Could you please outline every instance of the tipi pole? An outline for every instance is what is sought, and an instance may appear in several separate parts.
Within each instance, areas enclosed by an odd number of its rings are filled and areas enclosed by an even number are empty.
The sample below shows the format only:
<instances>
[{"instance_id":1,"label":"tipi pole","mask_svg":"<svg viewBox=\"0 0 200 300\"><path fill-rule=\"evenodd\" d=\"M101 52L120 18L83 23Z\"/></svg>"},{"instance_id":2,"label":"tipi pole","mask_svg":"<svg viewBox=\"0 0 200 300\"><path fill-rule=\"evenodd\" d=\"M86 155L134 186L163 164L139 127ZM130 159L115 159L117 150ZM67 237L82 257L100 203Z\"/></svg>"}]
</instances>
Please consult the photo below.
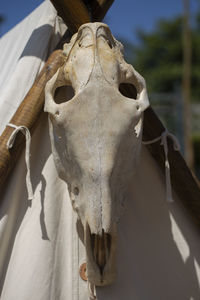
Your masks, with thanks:
<instances>
[{"instance_id":1,"label":"tipi pole","mask_svg":"<svg viewBox=\"0 0 200 300\"><path fill-rule=\"evenodd\" d=\"M19 107L13 116L9 123L14 124L18 126L22 125L27 127L30 131L33 128L43 107L44 101L44 88L47 82L53 75L62 64L64 62L64 58L62 54L62 50L55 50L52 54L48 60L31 88ZM11 171L15 164L19 155L21 152L24 145L24 139L23 135L19 133L17 137L14 145L12 149L7 150L7 144L8 140L12 133L14 129L8 126L7 126L3 132L0 138L0 186L3 185L10 171Z\"/></svg>"}]
</instances>

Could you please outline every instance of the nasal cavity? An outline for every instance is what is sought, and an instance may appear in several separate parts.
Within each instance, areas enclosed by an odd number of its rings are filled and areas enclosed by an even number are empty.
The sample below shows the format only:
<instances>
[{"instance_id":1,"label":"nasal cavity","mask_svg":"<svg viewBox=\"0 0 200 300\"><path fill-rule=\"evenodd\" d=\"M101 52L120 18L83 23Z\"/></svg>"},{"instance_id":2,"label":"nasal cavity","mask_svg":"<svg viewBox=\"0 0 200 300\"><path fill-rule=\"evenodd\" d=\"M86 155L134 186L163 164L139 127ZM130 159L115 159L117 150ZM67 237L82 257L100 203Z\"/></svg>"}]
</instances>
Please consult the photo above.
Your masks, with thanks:
<instances>
[{"instance_id":1,"label":"nasal cavity","mask_svg":"<svg viewBox=\"0 0 200 300\"><path fill-rule=\"evenodd\" d=\"M75 93L75 92L72 86L62 86L57 88L54 95L54 99L55 103L59 104L64 103L70 100L74 97Z\"/></svg>"},{"instance_id":2,"label":"nasal cavity","mask_svg":"<svg viewBox=\"0 0 200 300\"><path fill-rule=\"evenodd\" d=\"M128 83L121 83L119 86L119 90L122 95L126 97L131 98L136 100L137 98L137 91L136 87L132 84Z\"/></svg>"}]
</instances>

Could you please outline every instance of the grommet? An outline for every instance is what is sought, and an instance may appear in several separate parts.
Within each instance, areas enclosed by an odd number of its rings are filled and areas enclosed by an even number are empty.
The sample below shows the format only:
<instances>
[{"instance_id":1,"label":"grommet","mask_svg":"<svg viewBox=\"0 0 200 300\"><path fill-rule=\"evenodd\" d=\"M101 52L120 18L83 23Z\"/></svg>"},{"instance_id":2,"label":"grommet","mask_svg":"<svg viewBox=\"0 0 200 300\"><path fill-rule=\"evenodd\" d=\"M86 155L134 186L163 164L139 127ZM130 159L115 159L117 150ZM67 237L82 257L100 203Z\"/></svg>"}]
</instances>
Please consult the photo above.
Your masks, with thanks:
<instances>
[{"instance_id":1,"label":"grommet","mask_svg":"<svg viewBox=\"0 0 200 300\"><path fill-rule=\"evenodd\" d=\"M82 280L87 281L86 268L86 263L85 263L81 264L81 265L79 269L79 274L82 279Z\"/></svg>"}]
</instances>

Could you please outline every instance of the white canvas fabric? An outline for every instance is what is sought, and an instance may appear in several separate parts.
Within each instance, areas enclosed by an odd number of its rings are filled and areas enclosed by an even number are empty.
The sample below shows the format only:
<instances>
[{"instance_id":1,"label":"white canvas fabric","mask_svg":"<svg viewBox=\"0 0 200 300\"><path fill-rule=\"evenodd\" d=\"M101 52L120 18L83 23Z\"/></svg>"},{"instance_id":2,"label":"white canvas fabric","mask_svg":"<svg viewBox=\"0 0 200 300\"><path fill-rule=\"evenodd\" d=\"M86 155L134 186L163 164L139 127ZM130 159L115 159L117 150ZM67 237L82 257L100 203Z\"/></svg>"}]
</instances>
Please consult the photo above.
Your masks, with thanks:
<instances>
[{"instance_id":1,"label":"white canvas fabric","mask_svg":"<svg viewBox=\"0 0 200 300\"><path fill-rule=\"evenodd\" d=\"M0 64L1 68L0 77L0 110L1 114L0 127L0 133L1 133L32 85L36 77L42 68L49 55L52 51L66 30L66 27L57 15L56 11L50 1L44 1L43 4L14 28L1 38L0 43Z\"/></svg>"},{"instance_id":2,"label":"white canvas fabric","mask_svg":"<svg viewBox=\"0 0 200 300\"><path fill-rule=\"evenodd\" d=\"M47 115L43 114L33 135L31 149L31 177L33 185L34 197L33 201L28 200L25 178L26 174L26 169L23 152L1 195L0 216L0 300L88 300L87 283L82 280L79 275L79 265L84 262L85 256L83 242L78 238L77 229L81 235L81 227L76 218L76 214L72 210L66 184L58 178L52 157L48 129ZM165 202L165 181L155 163L143 145L140 166L132 186L133 194L127 201L127 207L119 225L118 256L117 262L118 274L116 282L112 285L107 287L97 288L97 300L178 300L199 300L200 272L200 246L199 235L176 196L173 205ZM11 49L9 58L5 60L0 57L4 70L0 76L1 92L0 109L1 131L3 129L22 100L58 39L58 34L63 32L55 11L50 2L45 1L39 8L3 38L0 43L0 49ZM31 33L35 34L34 39L44 38L43 43L31 43L30 51L31 55L21 55L31 39ZM37 29L46 25L51 24L45 36ZM21 42L16 41L16 36L20 36ZM41 51L33 49L39 45ZM11 46L16 42L15 51Z\"/></svg>"}]
</instances>

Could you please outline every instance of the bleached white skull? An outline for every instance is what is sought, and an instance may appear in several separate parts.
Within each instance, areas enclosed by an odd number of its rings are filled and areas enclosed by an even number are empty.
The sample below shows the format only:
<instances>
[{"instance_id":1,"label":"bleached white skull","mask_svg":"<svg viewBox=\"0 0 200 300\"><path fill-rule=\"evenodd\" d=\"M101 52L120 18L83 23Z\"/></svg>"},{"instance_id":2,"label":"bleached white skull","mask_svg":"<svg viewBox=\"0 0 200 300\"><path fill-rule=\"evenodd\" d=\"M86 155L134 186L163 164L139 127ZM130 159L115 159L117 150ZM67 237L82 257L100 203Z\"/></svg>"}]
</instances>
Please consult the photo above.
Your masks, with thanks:
<instances>
[{"instance_id":1,"label":"bleached white skull","mask_svg":"<svg viewBox=\"0 0 200 300\"><path fill-rule=\"evenodd\" d=\"M49 112L51 145L56 167L59 175L68 185L72 205L81 220L84 230L84 241L86 249L87 271L88 280L95 285L104 285L111 284L114 280L116 272L115 262L117 234L117 224L126 195L128 185L137 167L141 143L143 112L149 105L144 79L135 71L133 67L125 62L122 53L122 46L112 35L107 25L100 23L89 23L81 26L77 34L73 36L71 42L63 47L67 62L63 65L46 85L45 111ZM56 103L55 96L57 87L70 86L74 88L74 95L68 102L65 98L61 103ZM134 86L136 99L128 98L120 92L123 84L130 84Z\"/></svg>"}]
</instances>

